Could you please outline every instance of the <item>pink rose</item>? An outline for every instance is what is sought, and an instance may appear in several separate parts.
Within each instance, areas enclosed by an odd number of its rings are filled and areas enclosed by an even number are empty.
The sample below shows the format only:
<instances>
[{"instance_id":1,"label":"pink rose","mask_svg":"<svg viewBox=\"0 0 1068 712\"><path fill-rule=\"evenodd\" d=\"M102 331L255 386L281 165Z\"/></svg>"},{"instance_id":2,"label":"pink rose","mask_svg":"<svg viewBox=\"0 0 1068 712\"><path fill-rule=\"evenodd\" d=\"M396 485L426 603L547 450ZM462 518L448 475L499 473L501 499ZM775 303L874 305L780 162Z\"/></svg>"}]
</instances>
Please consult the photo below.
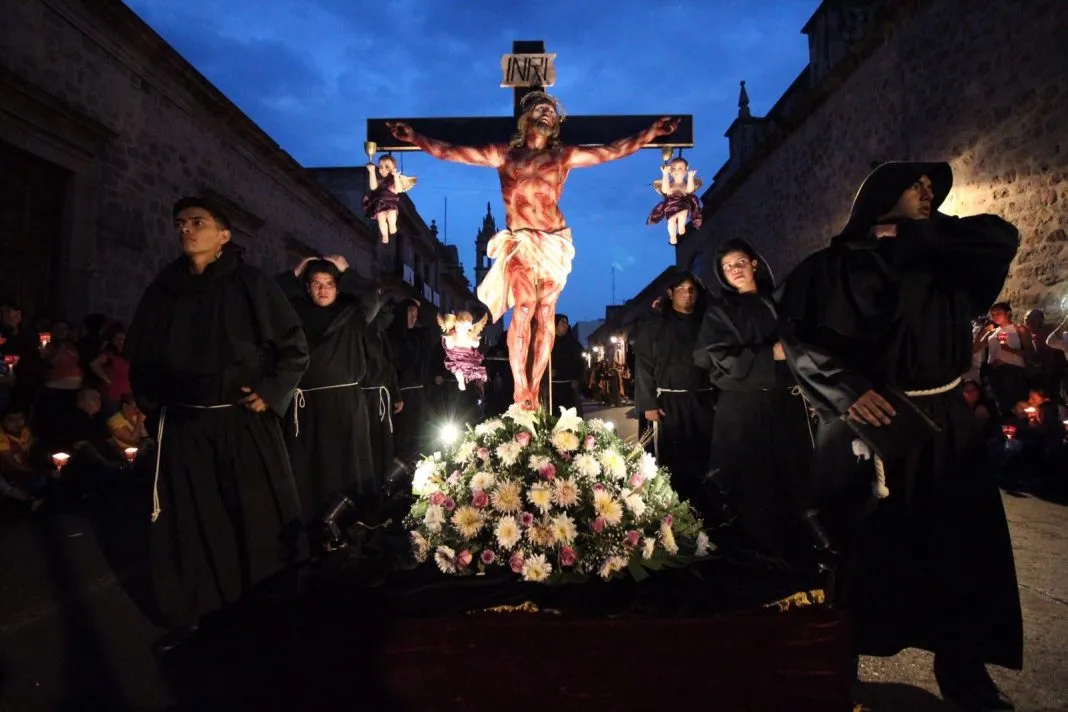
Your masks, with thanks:
<instances>
[{"instance_id":1,"label":"pink rose","mask_svg":"<svg viewBox=\"0 0 1068 712\"><path fill-rule=\"evenodd\" d=\"M450 497L446 497L442 504L443 507L448 511L452 511L456 505L454 500Z\"/></svg>"},{"instance_id":2,"label":"pink rose","mask_svg":"<svg viewBox=\"0 0 1068 712\"><path fill-rule=\"evenodd\" d=\"M520 573L522 570L524 562L523 556L519 553L514 553L509 560L509 568L515 573Z\"/></svg>"},{"instance_id":3,"label":"pink rose","mask_svg":"<svg viewBox=\"0 0 1068 712\"><path fill-rule=\"evenodd\" d=\"M472 500L472 505L475 507L480 509L488 506L490 499L488 495L483 490L478 490L473 493Z\"/></svg>"},{"instance_id":4,"label":"pink rose","mask_svg":"<svg viewBox=\"0 0 1068 712\"><path fill-rule=\"evenodd\" d=\"M495 562L496 556L492 550L486 549L482 551L480 558L482 563L486 565L489 565Z\"/></svg>"},{"instance_id":5,"label":"pink rose","mask_svg":"<svg viewBox=\"0 0 1068 712\"><path fill-rule=\"evenodd\" d=\"M443 504L445 500L444 494L439 491L431 493L429 500L430 504L439 506Z\"/></svg>"},{"instance_id":6,"label":"pink rose","mask_svg":"<svg viewBox=\"0 0 1068 712\"><path fill-rule=\"evenodd\" d=\"M460 480L461 474L459 470L455 470L449 475L447 482L452 485L458 484Z\"/></svg>"},{"instance_id":7,"label":"pink rose","mask_svg":"<svg viewBox=\"0 0 1068 712\"><path fill-rule=\"evenodd\" d=\"M637 488L642 484L644 480L641 473L635 473L630 477L629 483L632 488Z\"/></svg>"},{"instance_id":8,"label":"pink rose","mask_svg":"<svg viewBox=\"0 0 1068 712\"><path fill-rule=\"evenodd\" d=\"M477 452L479 458L485 461L489 459L490 454L488 449L484 447L480 447Z\"/></svg>"},{"instance_id":9,"label":"pink rose","mask_svg":"<svg viewBox=\"0 0 1068 712\"><path fill-rule=\"evenodd\" d=\"M595 491L604 491L605 489L604 485L600 483L597 483L593 485L592 489Z\"/></svg>"},{"instance_id":10,"label":"pink rose","mask_svg":"<svg viewBox=\"0 0 1068 712\"><path fill-rule=\"evenodd\" d=\"M602 532L606 525L605 520L601 517L597 517L592 523L591 527L594 532L598 533Z\"/></svg>"},{"instance_id":11,"label":"pink rose","mask_svg":"<svg viewBox=\"0 0 1068 712\"><path fill-rule=\"evenodd\" d=\"M555 464L551 463L548 463L539 470L541 476L548 480L554 480L556 472Z\"/></svg>"},{"instance_id":12,"label":"pink rose","mask_svg":"<svg viewBox=\"0 0 1068 712\"><path fill-rule=\"evenodd\" d=\"M564 460L568 462L572 461L572 456L570 453L564 452L559 452L560 457Z\"/></svg>"},{"instance_id":13,"label":"pink rose","mask_svg":"<svg viewBox=\"0 0 1068 712\"><path fill-rule=\"evenodd\" d=\"M666 514L663 520L663 523L670 527L673 523L673 516L670 514Z\"/></svg>"},{"instance_id":14,"label":"pink rose","mask_svg":"<svg viewBox=\"0 0 1068 712\"><path fill-rule=\"evenodd\" d=\"M534 522L534 515L529 512L523 512L520 516L520 522L522 526L526 527L530 527Z\"/></svg>"},{"instance_id":15,"label":"pink rose","mask_svg":"<svg viewBox=\"0 0 1068 712\"><path fill-rule=\"evenodd\" d=\"M592 435L587 435L584 441L584 447L586 450L590 450L594 448L596 441L595 437L591 434Z\"/></svg>"},{"instance_id":16,"label":"pink rose","mask_svg":"<svg viewBox=\"0 0 1068 712\"><path fill-rule=\"evenodd\" d=\"M561 549L559 557L560 563L563 566L573 566L577 559L577 555L573 548L566 546Z\"/></svg>"},{"instance_id":17,"label":"pink rose","mask_svg":"<svg viewBox=\"0 0 1068 712\"><path fill-rule=\"evenodd\" d=\"M469 550L462 550L456 557L456 562L457 568L463 569L471 564L473 557Z\"/></svg>"},{"instance_id":18,"label":"pink rose","mask_svg":"<svg viewBox=\"0 0 1068 712\"><path fill-rule=\"evenodd\" d=\"M635 530L627 531L625 543L627 547L632 548L636 547L640 541L642 535L637 531Z\"/></svg>"},{"instance_id":19,"label":"pink rose","mask_svg":"<svg viewBox=\"0 0 1068 712\"><path fill-rule=\"evenodd\" d=\"M515 437L515 441L523 447L525 447L530 444L531 440L531 434L527 431L522 431L517 433Z\"/></svg>"}]
</instances>

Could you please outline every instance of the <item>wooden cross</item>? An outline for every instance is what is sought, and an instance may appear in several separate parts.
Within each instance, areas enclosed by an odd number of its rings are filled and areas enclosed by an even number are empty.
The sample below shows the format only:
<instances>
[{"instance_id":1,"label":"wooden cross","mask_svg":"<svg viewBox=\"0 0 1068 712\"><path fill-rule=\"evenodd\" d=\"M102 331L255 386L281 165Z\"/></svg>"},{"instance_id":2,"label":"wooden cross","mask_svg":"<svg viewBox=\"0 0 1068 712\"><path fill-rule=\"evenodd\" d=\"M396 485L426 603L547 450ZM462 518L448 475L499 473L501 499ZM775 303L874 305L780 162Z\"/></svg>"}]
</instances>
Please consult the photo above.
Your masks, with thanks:
<instances>
[{"instance_id":1,"label":"wooden cross","mask_svg":"<svg viewBox=\"0 0 1068 712\"><path fill-rule=\"evenodd\" d=\"M482 146L493 144L507 143L516 132L522 98L529 92L544 89L544 85L535 83L529 86L514 86L513 117L415 118L372 118L367 120L366 141L377 143L377 150L382 152L419 151L418 147L395 139L386 125L387 122L402 122L410 125L417 133L458 146ZM656 115L606 115L584 116L567 115L561 127L561 142L567 145L590 147L607 145L619 139L639 134L664 115L668 115L680 120L678 128L671 135L658 138L642 148L688 148L693 146L693 126L692 115L660 114ZM545 46L543 41L513 41L513 54L545 54Z\"/></svg>"}]
</instances>

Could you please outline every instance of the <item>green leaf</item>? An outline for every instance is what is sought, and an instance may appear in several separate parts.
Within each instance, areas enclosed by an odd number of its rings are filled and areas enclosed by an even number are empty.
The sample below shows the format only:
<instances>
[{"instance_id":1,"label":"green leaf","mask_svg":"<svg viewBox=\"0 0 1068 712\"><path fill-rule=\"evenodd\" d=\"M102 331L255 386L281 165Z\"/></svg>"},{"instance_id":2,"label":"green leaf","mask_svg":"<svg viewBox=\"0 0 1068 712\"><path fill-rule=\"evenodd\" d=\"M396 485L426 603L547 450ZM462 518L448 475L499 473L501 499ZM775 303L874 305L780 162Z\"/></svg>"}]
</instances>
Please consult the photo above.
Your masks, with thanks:
<instances>
[{"instance_id":1,"label":"green leaf","mask_svg":"<svg viewBox=\"0 0 1068 712\"><path fill-rule=\"evenodd\" d=\"M628 570L634 580L639 582L649 578L650 575L640 562L632 559L628 565Z\"/></svg>"}]
</instances>

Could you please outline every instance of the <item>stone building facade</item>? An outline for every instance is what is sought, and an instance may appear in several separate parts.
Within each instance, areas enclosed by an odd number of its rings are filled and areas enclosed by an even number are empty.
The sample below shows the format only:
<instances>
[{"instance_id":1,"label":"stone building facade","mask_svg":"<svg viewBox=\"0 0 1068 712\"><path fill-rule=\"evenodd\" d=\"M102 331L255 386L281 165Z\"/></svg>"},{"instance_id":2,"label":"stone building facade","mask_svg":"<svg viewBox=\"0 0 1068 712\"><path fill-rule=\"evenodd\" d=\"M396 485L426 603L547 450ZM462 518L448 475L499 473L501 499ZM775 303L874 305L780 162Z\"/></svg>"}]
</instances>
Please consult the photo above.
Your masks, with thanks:
<instances>
[{"instance_id":1,"label":"stone building facade","mask_svg":"<svg viewBox=\"0 0 1068 712\"><path fill-rule=\"evenodd\" d=\"M1068 139L1068 14L1056 0L1015 3L987 0L825 0L803 30L809 39L810 61L781 99L762 117L752 116L743 89L738 118L727 131L732 155L704 195L703 229L681 243L676 253L678 266L694 269L715 284L711 255L726 238L743 237L759 247L780 279L807 254L823 246L844 224L856 189L874 162L899 159L951 161L956 185L942 210L951 214L996 213L1015 223L1021 231L1022 245L1002 295L1021 309L1042 305L1050 314L1064 314L1068 292Z\"/></svg>"},{"instance_id":2,"label":"stone building facade","mask_svg":"<svg viewBox=\"0 0 1068 712\"><path fill-rule=\"evenodd\" d=\"M234 241L246 248L248 261L275 272L307 254L343 254L365 277L373 274L375 234L119 0L30 0L6 3L0 32L0 286L7 298L18 300L29 314L75 317L96 311L127 320L149 280L178 254L169 214L175 198L190 194L211 194L227 204L235 228Z\"/></svg>"}]
</instances>

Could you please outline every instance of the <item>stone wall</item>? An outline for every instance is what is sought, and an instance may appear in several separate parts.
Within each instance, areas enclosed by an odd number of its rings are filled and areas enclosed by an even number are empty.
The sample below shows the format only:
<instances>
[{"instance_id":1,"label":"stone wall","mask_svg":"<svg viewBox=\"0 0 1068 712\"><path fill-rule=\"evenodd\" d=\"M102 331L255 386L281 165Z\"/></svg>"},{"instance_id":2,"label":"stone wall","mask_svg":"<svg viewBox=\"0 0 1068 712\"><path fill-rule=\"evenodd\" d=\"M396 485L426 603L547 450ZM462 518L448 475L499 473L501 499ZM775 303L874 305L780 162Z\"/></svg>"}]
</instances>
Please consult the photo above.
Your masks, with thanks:
<instances>
[{"instance_id":1,"label":"stone wall","mask_svg":"<svg viewBox=\"0 0 1068 712\"><path fill-rule=\"evenodd\" d=\"M884 42L772 151L707 198L704 226L694 239L682 242L677 263L686 267L699 254L710 277L711 254L724 239L741 236L757 245L780 278L805 255L823 246L844 224L855 191L875 160L909 159L950 160L955 171L955 187L943 210L951 214L996 213L1015 223L1021 231L1022 245L1003 292L1020 310L1040 305L1057 314L1063 311L1061 300L1068 296L1068 136L1068 14L1056 0L1035 0L1025 3L996 0L929 0L914 3L911 12L890 30Z\"/></svg>"},{"instance_id":2,"label":"stone wall","mask_svg":"<svg viewBox=\"0 0 1068 712\"><path fill-rule=\"evenodd\" d=\"M234 240L247 249L247 260L272 272L284 268L298 244L326 254L341 253L365 276L372 274L374 240L369 230L118 0L35 0L5 3L5 18L0 33L0 67L54 100L57 112L79 117L109 136L81 166L81 193L91 205L83 206L63 256L71 288L66 301L71 317L98 310L123 319L129 318L143 289L160 268L178 255L169 213L174 200L183 195L211 192L233 203ZM17 141L0 130L0 140ZM22 116L27 125L36 119ZM48 153L31 145L28 150Z\"/></svg>"}]
</instances>

